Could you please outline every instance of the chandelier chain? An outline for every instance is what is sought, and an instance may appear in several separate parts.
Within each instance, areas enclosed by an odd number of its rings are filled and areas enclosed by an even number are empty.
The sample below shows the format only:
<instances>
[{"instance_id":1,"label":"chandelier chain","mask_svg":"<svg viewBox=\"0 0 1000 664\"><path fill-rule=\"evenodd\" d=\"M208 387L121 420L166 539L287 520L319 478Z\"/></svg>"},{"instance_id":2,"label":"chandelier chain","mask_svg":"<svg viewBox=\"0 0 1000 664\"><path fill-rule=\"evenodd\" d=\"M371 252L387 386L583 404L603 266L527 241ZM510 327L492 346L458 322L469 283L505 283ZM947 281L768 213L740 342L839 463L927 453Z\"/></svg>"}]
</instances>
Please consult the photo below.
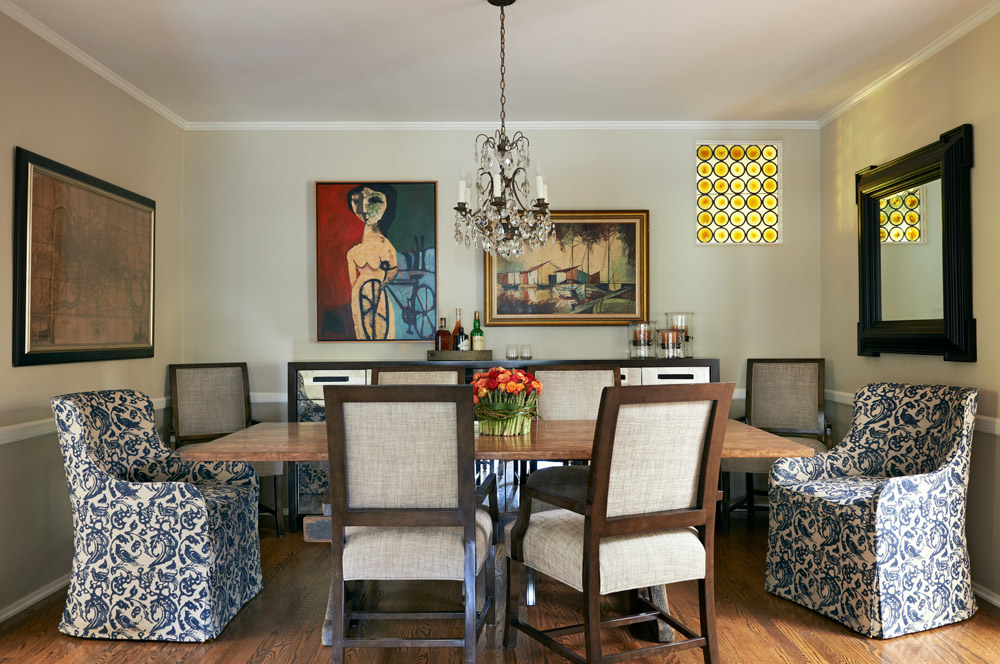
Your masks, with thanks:
<instances>
[{"instance_id":1,"label":"chandelier chain","mask_svg":"<svg viewBox=\"0 0 1000 664\"><path fill-rule=\"evenodd\" d=\"M500 94L501 116L501 127L500 129L501 139L505 138L505 21L504 23L505 16L504 7L501 7L500 12Z\"/></svg>"}]
</instances>

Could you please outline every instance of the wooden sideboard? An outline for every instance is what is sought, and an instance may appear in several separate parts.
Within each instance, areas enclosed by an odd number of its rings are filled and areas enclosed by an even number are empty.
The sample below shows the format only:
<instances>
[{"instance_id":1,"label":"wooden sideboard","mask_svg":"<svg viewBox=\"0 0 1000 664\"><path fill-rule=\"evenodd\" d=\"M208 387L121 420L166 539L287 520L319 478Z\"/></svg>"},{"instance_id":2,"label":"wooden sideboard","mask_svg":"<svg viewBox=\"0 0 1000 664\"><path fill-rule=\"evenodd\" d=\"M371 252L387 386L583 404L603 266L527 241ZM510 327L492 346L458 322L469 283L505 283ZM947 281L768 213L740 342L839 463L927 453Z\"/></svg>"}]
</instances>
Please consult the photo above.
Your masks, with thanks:
<instances>
[{"instance_id":1,"label":"wooden sideboard","mask_svg":"<svg viewBox=\"0 0 1000 664\"><path fill-rule=\"evenodd\" d=\"M325 421L325 406L323 400L324 385L351 384L370 384L372 368L399 366L432 367L465 366L466 382L470 382L473 374L494 367L533 369L541 366L557 364L610 364L620 366L622 385L718 382L720 374L719 360L704 358L679 358L675 359L532 360L452 361L299 361L288 363L288 421ZM307 464L300 466L290 462L288 476L289 500L289 529L294 532L298 529L300 513L318 513L322 499L319 487L325 471L314 465Z\"/></svg>"}]
</instances>

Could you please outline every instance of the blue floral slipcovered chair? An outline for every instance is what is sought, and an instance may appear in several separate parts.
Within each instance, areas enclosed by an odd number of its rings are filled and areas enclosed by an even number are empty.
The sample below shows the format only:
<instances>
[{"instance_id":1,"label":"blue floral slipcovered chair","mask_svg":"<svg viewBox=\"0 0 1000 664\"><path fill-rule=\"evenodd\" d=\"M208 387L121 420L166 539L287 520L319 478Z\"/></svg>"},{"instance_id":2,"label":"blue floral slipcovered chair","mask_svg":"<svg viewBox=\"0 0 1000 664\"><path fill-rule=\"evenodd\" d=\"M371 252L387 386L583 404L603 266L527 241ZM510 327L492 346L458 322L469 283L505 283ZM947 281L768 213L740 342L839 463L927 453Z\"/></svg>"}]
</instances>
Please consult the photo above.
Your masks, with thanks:
<instances>
[{"instance_id":1,"label":"blue floral slipcovered chair","mask_svg":"<svg viewBox=\"0 0 1000 664\"><path fill-rule=\"evenodd\" d=\"M188 463L163 445L155 429L153 405L145 394L130 390L110 390L64 395L51 399L68 481L74 525L74 557L66 604L59 630L68 635L93 638L177 641L203 641L216 637L238 610L261 590L262 582L257 524L258 480L250 464L240 462Z\"/></svg>"},{"instance_id":2,"label":"blue floral slipcovered chair","mask_svg":"<svg viewBox=\"0 0 1000 664\"><path fill-rule=\"evenodd\" d=\"M867 385L855 394L852 428L838 447L816 457L779 459L770 470L770 524L766 574L766 590L833 619L868 637L889 638L965 620L978 608L972 591L965 529L970 450L979 390L967 388L880 383Z\"/></svg>"}]
</instances>

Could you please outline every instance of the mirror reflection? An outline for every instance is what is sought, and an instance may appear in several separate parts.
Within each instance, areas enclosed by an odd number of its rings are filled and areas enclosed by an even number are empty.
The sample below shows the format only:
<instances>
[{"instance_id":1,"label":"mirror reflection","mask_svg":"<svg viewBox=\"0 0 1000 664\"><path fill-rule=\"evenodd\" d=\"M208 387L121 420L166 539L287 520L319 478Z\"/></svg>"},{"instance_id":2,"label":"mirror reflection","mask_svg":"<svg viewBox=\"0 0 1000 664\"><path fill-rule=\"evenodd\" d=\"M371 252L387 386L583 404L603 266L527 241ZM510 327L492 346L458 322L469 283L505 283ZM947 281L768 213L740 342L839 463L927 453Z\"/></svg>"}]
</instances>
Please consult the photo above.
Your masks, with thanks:
<instances>
[{"instance_id":1,"label":"mirror reflection","mask_svg":"<svg viewBox=\"0 0 1000 664\"><path fill-rule=\"evenodd\" d=\"M882 320L930 320L944 318L943 272L943 242L941 180L937 180L896 192L879 199L879 216Z\"/></svg>"}]
</instances>

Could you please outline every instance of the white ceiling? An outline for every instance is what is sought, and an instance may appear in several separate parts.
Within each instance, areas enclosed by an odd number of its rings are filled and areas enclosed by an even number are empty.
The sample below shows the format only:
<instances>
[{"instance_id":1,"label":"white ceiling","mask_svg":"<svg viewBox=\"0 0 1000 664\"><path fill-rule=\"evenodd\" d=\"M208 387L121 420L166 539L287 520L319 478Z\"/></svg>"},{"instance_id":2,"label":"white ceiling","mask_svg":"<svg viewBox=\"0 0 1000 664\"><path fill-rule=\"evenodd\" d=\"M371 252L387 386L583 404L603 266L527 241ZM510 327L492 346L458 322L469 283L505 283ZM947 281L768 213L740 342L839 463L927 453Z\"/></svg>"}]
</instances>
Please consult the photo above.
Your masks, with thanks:
<instances>
[{"instance_id":1,"label":"white ceiling","mask_svg":"<svg viewBox=\"0 0 1000 664\"><path fill-rule=\"evenodd\" d=\"M496 122L499 114L499 9L477 0L0 0L0 8L183 126L211 123L415 123ZM820 121L873 84L914 63L1000 10L1000 0L521 0L507 10L507 118L512 122Z\"/></svg>"}]
</instances>

